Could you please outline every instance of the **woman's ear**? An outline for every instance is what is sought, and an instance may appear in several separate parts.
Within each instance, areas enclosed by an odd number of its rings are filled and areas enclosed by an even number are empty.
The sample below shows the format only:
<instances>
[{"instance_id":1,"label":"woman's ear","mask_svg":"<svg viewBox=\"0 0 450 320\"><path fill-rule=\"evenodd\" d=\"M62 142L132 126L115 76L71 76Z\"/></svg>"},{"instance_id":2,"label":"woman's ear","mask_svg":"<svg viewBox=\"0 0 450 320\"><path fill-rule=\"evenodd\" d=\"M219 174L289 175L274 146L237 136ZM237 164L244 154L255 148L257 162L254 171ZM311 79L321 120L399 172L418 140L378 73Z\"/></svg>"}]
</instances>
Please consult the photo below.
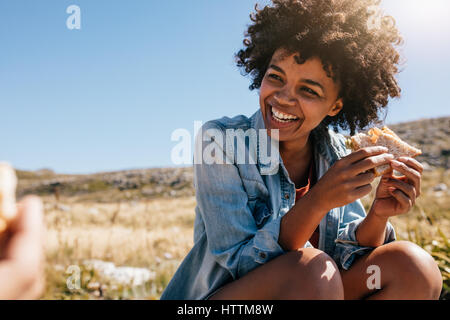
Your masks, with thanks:
<instances>
[{"instance_id":1,"label":"woman's ear","mask_svg":"<svg viewBox=\"0 0 450 320\"><path fill-rule=\"evenodd\" d=\"M330 110L327 115L332 117L337 115L343 108L343 103L342 98L339 98L333 105L330 109Z\"/></svg>"}]
</instances>

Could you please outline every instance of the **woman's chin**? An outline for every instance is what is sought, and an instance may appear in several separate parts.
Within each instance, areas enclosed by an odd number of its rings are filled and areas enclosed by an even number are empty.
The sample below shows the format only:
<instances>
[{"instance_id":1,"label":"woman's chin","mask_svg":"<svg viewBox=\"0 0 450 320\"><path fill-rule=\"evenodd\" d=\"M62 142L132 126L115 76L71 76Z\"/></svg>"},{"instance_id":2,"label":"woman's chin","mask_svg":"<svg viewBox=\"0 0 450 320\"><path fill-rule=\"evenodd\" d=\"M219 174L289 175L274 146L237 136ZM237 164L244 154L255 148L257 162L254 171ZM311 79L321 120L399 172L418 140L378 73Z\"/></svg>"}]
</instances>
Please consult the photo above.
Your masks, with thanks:
<instances>
[{"instance_id":1,"label":"woman's chin","mask_svg":"<svg viewBox=\"0 0 450 320\"><path fill-rule=\"evenodd\" d=\"M282 142L293 140L295 140L296 134L295 136L292 134L286 133L276 129L278 132L276 135L275 132L277 132L269 129L267 132L268 136L273 140L277 141Z\"/></svg>"}]
</instances>

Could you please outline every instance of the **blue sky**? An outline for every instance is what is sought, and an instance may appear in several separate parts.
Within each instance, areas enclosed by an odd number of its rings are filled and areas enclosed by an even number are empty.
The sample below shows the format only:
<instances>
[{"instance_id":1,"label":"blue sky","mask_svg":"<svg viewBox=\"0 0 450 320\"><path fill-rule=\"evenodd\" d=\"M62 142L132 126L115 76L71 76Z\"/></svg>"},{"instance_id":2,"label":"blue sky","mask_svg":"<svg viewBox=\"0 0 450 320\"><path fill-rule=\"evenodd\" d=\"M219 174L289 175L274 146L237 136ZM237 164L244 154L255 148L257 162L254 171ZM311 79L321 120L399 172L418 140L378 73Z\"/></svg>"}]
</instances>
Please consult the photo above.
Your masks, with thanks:
<instances>
[{"instance_id":1,"label":"blue sky","mask_svg":"<svg viewBox=\"0 0 450 320\"><path fill-rule=\"evenodd\" d=\"M194 134L194 121L205 121L223 116L250 115L259 108L257 92L248 91L250 80L242 76L234 63L233 55L242 47L243 34L256 0L174 0L158 1L136 0L132 1L80 0L10 0L0 2L0 95L1 121L0 160L7 160L17 168L31 170L47 168L66 173L82 173L137 168L175 166L171 161L171 150L177 143L171 140L171 133L178 128L185 128ZM387 119L387 123L449 115L450 53L450 2L443 0L383 0L383 6L396 20L405 42L402 52L406 60L399 78L403 93L402 99L391 101ZM74 3L81 8L81 30L69 30L66 26L66 8Z\"/></svg>"}]
</instances>

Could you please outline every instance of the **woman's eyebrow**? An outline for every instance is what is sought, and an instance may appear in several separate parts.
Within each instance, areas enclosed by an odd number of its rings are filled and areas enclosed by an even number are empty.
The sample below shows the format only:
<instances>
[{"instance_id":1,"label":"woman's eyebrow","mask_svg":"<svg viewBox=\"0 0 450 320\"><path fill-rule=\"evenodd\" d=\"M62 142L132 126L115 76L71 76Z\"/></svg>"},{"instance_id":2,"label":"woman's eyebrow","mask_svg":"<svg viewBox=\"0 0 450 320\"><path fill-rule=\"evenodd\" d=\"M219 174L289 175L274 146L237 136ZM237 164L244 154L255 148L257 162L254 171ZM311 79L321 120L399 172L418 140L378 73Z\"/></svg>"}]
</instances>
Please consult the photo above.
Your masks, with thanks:
<instances>
[{"instance_id":1,"label":"woman's eyebrow","mask_svg":"<svg viewBox=\"0 0 450 320\"><path fill-rule=\"evenodd\" d=\"M322 91L325 92L325 90L323 86L318 82L311 79L301 79L301 81L318 87L321 88ZM269 67L285 75L286 75L284 71L279 67L273 64L272 63Z\"/></svg>"},{"instance_id":2,"label":"woman's eyebrow","mask_svg":"<svg viewBox=\"0 0 450 320\"><path fill-rule=\"evenodd\" d=\"M323 92L325 92L325 90L323 86L319 83L313 80L309 79L301 79L302 82L305 82L311 85L312 85L320 87Z\"/></svg>"},{"instance_id":3,"label":"woman's eyebrow","mask_svg":"<svg viewBox=\"0 0 450 320\"><path fill-rule=\"evenodd\" d=\"M268 67L278 71L279 72L285 75L285 72L279 67L273 64L272 64Z\"/></svg>"}]
</instances>

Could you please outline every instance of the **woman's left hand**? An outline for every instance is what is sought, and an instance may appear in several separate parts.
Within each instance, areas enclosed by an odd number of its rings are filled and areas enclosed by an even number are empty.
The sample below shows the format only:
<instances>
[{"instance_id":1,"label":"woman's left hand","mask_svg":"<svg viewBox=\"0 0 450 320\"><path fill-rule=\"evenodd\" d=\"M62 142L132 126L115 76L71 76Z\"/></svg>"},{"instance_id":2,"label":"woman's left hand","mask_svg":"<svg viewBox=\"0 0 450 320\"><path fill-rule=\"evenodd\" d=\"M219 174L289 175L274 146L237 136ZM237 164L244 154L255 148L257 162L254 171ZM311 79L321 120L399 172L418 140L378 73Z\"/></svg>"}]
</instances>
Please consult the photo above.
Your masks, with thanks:
<instances>
[{"instance_id":1,"label":"woman's left hand","mask_svg":"<svg viewBox=\"0 0 450 320\"><path fill-rule=\"evenodd\" d=\"M423 166L415 159L407 157L401 157L396 160L391 160L391 164L392 168L402 174L404 176L395 176L392 172L382 176L376 191L375 199L372 205L370 212L378 217L387 218L406 213L410 210L415 203L416 199L420 195L421 181L421 177L423 170Z\"/></svg>"}]
</instances>

